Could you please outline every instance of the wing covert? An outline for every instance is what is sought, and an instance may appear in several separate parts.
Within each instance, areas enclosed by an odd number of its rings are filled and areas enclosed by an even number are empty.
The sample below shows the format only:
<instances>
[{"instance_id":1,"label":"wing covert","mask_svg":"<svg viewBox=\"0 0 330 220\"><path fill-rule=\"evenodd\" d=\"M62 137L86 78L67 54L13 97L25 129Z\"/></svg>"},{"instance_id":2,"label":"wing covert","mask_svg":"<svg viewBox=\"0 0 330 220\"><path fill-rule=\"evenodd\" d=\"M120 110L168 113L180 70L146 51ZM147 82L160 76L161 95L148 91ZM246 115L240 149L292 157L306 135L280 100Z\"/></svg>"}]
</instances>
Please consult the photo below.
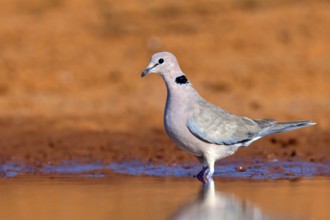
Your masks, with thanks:
<instances>
[{"instance_id":1,"label":"wing covert","mask_svg":"<svg viewBox=\"0 0 330 220\"><path fill-rule=\"evenodd\" d=\"M253 139L254 136L259 133L261 129L258 124L253 120L246 117L242 117L231 114L216 106L203 100L196 108L191 116L188 121L187 126L191 133L200 139L206 142L216 144L230 145L238 143L243 143Z\"/></svg>"}]
</instances>

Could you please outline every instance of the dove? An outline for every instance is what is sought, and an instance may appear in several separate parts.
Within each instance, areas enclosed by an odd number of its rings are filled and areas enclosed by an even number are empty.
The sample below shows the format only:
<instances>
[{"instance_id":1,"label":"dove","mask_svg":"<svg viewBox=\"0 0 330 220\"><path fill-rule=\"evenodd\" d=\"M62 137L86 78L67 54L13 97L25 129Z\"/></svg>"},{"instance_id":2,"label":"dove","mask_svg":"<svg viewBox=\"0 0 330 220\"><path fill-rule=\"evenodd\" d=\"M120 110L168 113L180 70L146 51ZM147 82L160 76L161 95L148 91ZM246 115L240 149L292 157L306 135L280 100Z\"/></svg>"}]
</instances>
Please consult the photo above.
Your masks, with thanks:
<instances>
[{"instance_id":1,"label":"dove","mask_svg":"<svg viewBox=\"0 0 330 220\"><path fill-rule=\"evenodd\" d=\"M164 126L168 135L178 147L194 155L201 163L204 168L195 176L203 183L211 182L214 171L214 165L216 161L234 154L239 148L248 146L253 142L267 135L301 128L317 124L312 121L306 120L287 122L278 122L272 119L251 119L247 117L235 115L209 102L200 95L194 88L181 69L175 56L169 52L159 52L152 55L150 62L146 69L142 72L141 78L151 73L159 74L165 82L167 90L167 95L164 116Z\"/></svg>"}]
</instances>

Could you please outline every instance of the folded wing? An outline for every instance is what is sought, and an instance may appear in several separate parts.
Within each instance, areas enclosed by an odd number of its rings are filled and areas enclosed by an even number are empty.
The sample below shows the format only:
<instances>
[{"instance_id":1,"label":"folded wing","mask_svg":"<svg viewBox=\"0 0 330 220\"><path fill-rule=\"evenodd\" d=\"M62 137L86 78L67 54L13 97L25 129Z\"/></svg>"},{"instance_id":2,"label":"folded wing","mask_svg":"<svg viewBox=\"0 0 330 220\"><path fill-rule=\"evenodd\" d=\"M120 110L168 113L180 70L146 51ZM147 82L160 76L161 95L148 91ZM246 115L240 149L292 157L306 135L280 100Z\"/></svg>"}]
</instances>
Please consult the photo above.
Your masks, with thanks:
<instances>
[{"instance_id":1,"label":"folded wing","mask_svg":"<svg viewBox=\"0 0 330 220\"><path fill-rule=\"evenodd\" d=\"M255 120L231 114L216 106L204 100L202 100L196 107L188 121L187 126L191 133L200 139L206 142L215 144L224 145L242 144L242 145L251 143L252 141L260 138L258 135L260 132L277 123L276 121L271 119L261 119Z\"/></svg>"}]
</instances>

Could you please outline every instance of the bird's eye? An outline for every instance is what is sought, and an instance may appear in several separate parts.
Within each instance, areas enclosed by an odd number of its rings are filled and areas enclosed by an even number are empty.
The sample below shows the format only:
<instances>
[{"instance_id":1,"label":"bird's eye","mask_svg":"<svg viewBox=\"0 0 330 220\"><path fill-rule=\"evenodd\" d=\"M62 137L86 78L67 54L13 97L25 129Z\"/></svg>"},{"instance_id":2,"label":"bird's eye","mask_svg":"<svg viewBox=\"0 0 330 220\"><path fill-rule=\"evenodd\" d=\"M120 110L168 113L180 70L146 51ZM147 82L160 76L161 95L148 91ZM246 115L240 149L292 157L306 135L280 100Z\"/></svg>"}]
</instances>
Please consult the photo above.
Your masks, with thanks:
<instances>
[{"instance_id":1,"label":"bird's eye","mask_svg":"<svg viewBox=\"0 0 330 220\"><path fill-rule=\"evenodd\" d=\"M164 61L164 59L160 58L158 61L159 64L162 64Z\"/></svg>"}]
</instances>

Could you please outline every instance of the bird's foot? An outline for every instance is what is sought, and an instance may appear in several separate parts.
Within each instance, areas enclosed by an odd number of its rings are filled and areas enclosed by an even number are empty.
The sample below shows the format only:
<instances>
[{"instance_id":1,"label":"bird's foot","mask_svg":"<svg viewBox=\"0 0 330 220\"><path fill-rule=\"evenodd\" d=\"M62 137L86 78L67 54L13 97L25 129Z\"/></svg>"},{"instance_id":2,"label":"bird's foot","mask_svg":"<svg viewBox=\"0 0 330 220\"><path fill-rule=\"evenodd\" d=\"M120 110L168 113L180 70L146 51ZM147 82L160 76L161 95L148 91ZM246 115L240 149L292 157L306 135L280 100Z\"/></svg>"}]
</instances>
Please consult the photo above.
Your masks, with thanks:
<instances>
[{"instance_id":1,"label":"bird's foot","mask_svg":"<svg viewBox=\"0 0 330 220\"><path fill-rule=\"evenodd\" d=\"M208 168L207 167L203 167L202 169L195 177L202 182L203 182L203 177L205 172Z\"/></svg>"},{"instance_id":2,"label":"bird's foot","mask_svg":"<svg viewBox=\"0 0 330 220\"><path fill-rule=\"evenodd\" d=\"M198 173L196 177L198 177L196 178L204 184L206 184L212 181L213 181L212 176L213 173L209 171L211 170L207 167L203 167L203 169Z\"/></svg>"}]
</instances>

